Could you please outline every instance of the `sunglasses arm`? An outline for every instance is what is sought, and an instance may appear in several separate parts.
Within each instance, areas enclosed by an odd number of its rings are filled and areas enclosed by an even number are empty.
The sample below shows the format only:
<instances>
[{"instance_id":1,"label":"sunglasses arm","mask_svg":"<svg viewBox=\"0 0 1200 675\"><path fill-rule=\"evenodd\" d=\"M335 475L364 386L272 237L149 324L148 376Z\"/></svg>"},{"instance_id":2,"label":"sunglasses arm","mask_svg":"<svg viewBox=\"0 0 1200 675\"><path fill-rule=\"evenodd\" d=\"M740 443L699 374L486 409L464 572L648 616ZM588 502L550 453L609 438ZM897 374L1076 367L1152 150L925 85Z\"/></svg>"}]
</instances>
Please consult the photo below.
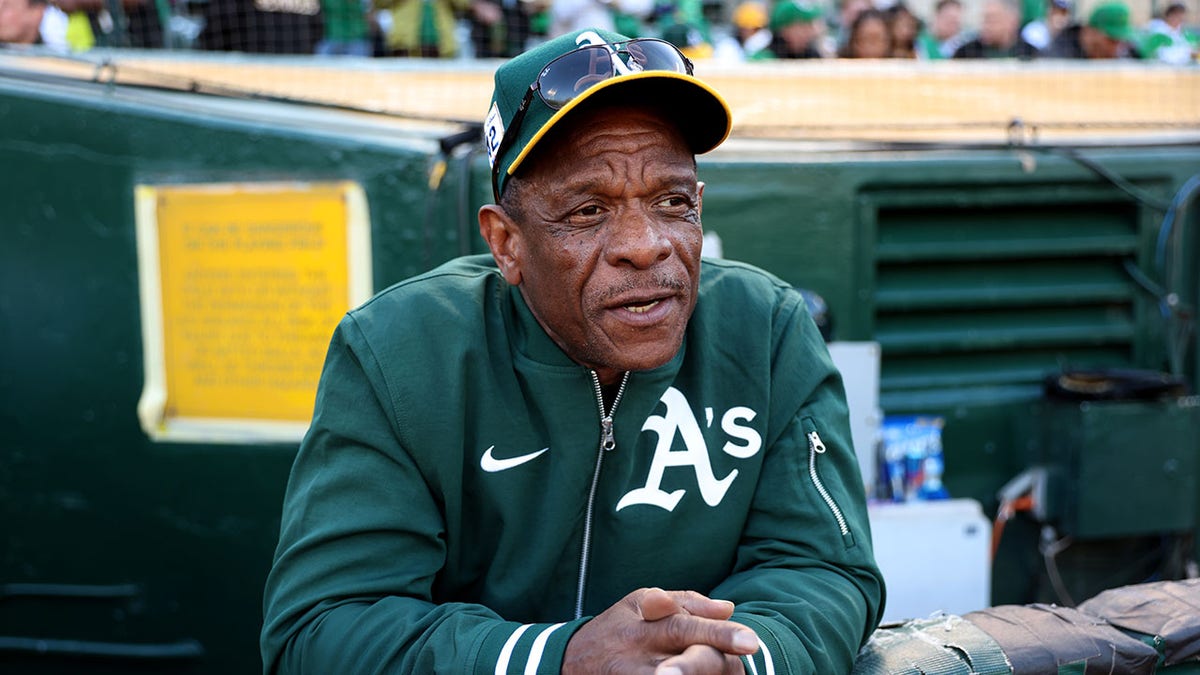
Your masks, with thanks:
<instances>
[{"instance_id":1,"label":"sunglasses arm","mask_svg":"<svg viewBox=\"0 0 1200 675\"><path fill-rule=\"evenodd\" d=\"M492 170L492 182L494 201L498 204L500 199L499 182L500 164L503 156L515 141L517 134L532 100L534 94L537 90L536 81L528 90L520 103L502 137L495 156L495 164Z\"/></svg>"}]
</instances>

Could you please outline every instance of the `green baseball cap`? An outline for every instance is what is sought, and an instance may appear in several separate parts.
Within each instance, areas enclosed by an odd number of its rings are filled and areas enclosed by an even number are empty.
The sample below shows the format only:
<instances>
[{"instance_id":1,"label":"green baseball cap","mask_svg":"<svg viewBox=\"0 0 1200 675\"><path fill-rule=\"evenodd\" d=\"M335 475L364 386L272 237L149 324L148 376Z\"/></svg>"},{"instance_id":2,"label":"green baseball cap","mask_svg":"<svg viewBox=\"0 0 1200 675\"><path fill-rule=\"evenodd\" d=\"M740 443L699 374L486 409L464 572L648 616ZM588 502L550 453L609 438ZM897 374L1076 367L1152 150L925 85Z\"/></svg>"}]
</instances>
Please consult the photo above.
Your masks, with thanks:
<instances>
[{"instance_id":1,"label":"green baseball cap","mask_svg":"<svg viewBox=\"0 0 1200 675\"><path fill-rule=\"evenodd\" d=\"M815 5L795 0L783 0L776 5L772 12L770 22L770 30L775 31L794 23L812 23L821 17L822 13L820 8Z\"/></svg>"},{"instance_id":2,"label":"green baseball cap","mask_svg":"<svg viewBox=\"0 0 1200 675\"><path fill-rule=\"evenodd\" d=\"M554 127L582 106L608 102L646 103L655 105L666 111L696 155L715 149L726 139L731 129L732 115L724 99L710 86L692 75L670 70L641 69L633 64L631 55L619 44L630 42L631 38L609 31L592 29L572 32L552 39L501 64L495 72L492 101L484 125L484 143L493 172L497 173L496 194L497 199L508 179ZM613 66L611 76L603 79L589 77L589 72L579 72L577 84L593 78L597 83L583 89L558 109L553 109L537 94L531 95L527 109L507 147L501 148L502 141L530 88L555 59L581 48L608 44Z\"/></svg>"},{"instance_id":3,"label":"green baseball cap","mask_svg":"<svg viewBox=\"0 0 1200 675\"><path fill-rule=\"evenodd\" d=\"M1112 39L1126 41L1133 39L1134 35L1131 25L1129 8L1121 2L1104 2L1096 5L1089 17L1087 25L1103 33Z\"/></svg>"}]
</instances>

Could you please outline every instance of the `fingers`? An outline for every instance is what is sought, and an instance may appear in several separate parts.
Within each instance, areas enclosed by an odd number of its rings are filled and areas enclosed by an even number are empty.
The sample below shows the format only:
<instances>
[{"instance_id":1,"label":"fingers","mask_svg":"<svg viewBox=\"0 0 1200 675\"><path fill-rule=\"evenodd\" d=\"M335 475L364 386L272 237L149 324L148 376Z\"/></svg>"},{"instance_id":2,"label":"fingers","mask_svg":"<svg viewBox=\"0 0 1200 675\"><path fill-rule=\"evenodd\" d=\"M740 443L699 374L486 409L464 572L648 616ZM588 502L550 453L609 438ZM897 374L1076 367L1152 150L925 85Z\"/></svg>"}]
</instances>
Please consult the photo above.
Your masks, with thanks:
<instances>
[{"instance_id":1,"label":"fingers","mask_svg":"<svg viewBox=\"0 0 1200 675\"><path fill-rule=\"evenodd\" d=\"M726 600L712 599L693 591L679 591L675 601L690 614L716 620L726 620L730 618L734 610L734 603Z\"/></svg>"},{"instance_id":2,"label":"fingers","mask_svg":"<svg viewBox=\"0 0 1200 675\"><path fill-rule=\"evenodd\" d=\"M756 634L746 626L731 621L715 620L683 614L677 614L660 621L664 628L668 644L679 647L692 646L708 646L726 654L737 655L748 655L758 651L758 639Z\"/></svg>"},{"instance_id":3,"label":"fingers","mask_svg":"<svg viewBox=\"0 0 1200 675\"><path fill-rule=\"evenodd\" d=\"M728 620L732 614L733 606L730 602L710 599L701 594L691 591L666 591L657 588L645 589L635 600L642 617L646 621L660 624L660 638L666 641L665 647L709 646L723 653L735 655L755 653L758 649L757 635L745 626Z\"/></svg>"},{"instance_id":4,"label":"fingers","mask_svg":"<svg viewBox=\"0 0 1200 675\"><path fill-rule=\"evenodd\" d=\"M640 596L634 599L642 618L647 621L658 621L667 617L684 611L683 606L677 602L674 596L666 591L656 588L644 589Z\"/></svg>"},{"instance_id":5,"label":"fingers","mask_svg":"<svg viewBox=\"0 0 1200 675\"><path fill-rule=\"evenodd\" d=\"M564 653L561 672L565 675L602 672L647 673L659 666L666 668L657 672L693 675L713 674L726 675L741 673L741 663L737 656L755 653L759 645L756 634L746 626L729 620L732 613L732 603L710 599L699 593L648 588L632 592L619 602L584 624L570 639Z\"/></svg>"},{"instance_id":6,"label":"fingers","mask_svg":"<svg viewBox=\"0 0 1200 675\"><path fill-rule=\"evenodd\" d=\"M693 591L666 591L656 588L650 588L643 591L637 602L643 618L649 621L654 621L682 611L692 615L719 620L727 620L733 615L734 603L724 600L715 600Z\"/></svg>"},{"instance_id":7,"label":"fingers","mask_svg":"<svg viewBox=\"0 0 1200 675\"><path fill-rule=\"evenodd\" d=\"M745 671L739 657L727 655L705 645L695 645L685 650L682 654L667 659L660 663L654 671L654 675L743 675Z\"/></svg>"}]
</instances>

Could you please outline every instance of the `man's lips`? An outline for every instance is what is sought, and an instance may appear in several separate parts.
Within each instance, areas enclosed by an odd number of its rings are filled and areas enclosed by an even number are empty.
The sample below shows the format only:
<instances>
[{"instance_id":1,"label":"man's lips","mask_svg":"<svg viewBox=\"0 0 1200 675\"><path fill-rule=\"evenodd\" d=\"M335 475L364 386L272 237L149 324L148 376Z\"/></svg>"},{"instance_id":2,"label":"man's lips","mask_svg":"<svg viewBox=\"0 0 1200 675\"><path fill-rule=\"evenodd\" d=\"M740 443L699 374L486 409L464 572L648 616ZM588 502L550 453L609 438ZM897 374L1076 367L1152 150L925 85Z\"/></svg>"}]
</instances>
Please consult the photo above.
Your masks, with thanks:
<instances>
[{"instance_id":1,"label":"man's lips","mask_svg":"<svg viewBox=\"0 0 1200 675\"><path fill-rule=\"evenodd\" d=\"M660 300L656 300L646 303L633 303L624 305L624 309L631 312L639 314L648 312L655 306L659 304Z\"/></svg>"},{"instance_id":2,"label":"man's lips","mask_svg":"<svg viewBox=\"0 0 1200 675\"><path fill-rule=\"evenodd\" d=\"M607 309L623 323L644 327L648 327L664 320L672 314L675 308L679 306L678 293L672 289L655 289L652 293L643 291L636 294L626 294L607 304Z\"/></svg>"},{"instance_id":3,"label":"man's lips","mask_svg":"<svg viewBox=\"0 0 1200 675\"><path fill-rule=\"evenodd\" d=\"M637 313L644 313L663 301L675 296L677 291L670 289L661 289L651 292L640 292L636 294L628 294L615 299L607 304L609 309L622 309Z\"/></svg>"},{"instance_id":4,"label":"man's lips","mask_svg":"<svg viewBox=\"0 0 1200 675\"><path fill-rule=\"evenodd\" d=\"M685 306L689 291L689 285L686 279L663 271L649 278L637 279L627 279L622 283L609 287L601 298L601 307L620 322L639 327L646 328L667 320L679 309Z\"/></svg>"}]
</instances>

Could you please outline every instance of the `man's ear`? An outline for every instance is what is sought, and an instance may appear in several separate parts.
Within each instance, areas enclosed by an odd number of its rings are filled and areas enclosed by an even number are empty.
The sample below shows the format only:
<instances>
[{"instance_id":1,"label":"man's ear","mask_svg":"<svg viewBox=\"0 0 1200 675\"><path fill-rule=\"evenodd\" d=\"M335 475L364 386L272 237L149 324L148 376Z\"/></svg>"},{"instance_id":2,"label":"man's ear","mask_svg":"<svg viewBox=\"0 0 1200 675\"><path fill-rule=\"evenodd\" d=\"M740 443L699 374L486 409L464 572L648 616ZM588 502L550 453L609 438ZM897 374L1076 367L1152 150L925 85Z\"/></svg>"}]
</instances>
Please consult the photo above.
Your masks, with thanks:
<instances>
[{"instance_id":1,"label":"man's ear","mask_svg":"<svg viewBox=\"0 0 1200 675\"><path fill-rule=\"evenodd\" d=\"M522 241L521 234L516 224L500 206L492 204L481 207L478 216L480 234L487 243L500 271L508 283L515 286L519 285L522 280L520 265L522 258Z\"/></svg>"},{"instance_id":2,"label":"man's ear","mask_svg":"<svg viewBox=\"0 0 1200 675\"><path fill-rule=\"evenodd\" d=\"M703 196L705 185L705 183L699 180L697 184L698 188L697 195L698 196L697 211L698 214L702 214L703 206Z\"/></svg>"}]
</instances>

